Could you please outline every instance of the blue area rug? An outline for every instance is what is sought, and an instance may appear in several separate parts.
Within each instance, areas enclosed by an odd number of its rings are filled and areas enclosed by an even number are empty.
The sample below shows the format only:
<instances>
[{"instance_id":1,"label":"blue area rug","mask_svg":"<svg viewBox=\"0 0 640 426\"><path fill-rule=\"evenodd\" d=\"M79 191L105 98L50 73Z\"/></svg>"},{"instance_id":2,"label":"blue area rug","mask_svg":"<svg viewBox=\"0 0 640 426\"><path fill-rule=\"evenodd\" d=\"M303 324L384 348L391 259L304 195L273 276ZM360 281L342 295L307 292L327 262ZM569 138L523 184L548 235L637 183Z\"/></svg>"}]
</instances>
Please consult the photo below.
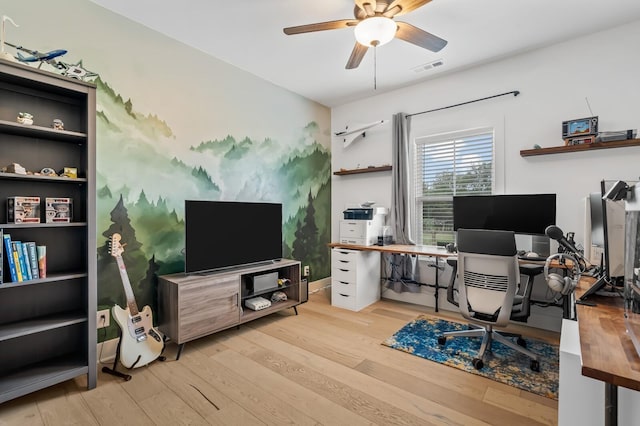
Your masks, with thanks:
<instances>
[{"instance_id":1,"label":"blue area rug","mask_svg":"<svg viewBox=\"0 0 640 426\"><path fill-rule=\"evenodd\" d=\"M480 348L481 338L447 338L446 345L439 345L437 339L443 332L468 329L467 325L434 318L425 315L421 315L381 343L386 346L497 381L511 386L556 400L558 399L559 357L559 346L524 337L528 349L539 356L540 372L535 372L530 369L530 358L498 342L493 342L491 352L487 353L484 359L484 367L479 371L472 366L472 360Z\"/></svg>"}]
</instances>

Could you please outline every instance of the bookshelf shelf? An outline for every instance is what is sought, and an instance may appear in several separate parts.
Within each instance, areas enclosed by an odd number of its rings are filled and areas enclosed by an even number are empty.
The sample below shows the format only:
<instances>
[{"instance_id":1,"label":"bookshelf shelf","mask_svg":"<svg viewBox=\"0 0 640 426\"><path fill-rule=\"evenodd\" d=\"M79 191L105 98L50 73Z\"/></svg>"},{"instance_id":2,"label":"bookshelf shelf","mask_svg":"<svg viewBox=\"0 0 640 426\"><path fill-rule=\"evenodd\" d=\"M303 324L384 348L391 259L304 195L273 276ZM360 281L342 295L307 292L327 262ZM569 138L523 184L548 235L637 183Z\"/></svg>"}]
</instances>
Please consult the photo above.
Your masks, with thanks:
<instances>
[{"instance_id":1,"label":"bookshelf shelf","mask_svg":"<svg viewBox=\"0 0 640 426\"><path fill-rule=\"evenodd\" d=\"M77 279L86 279L88 275L86 272L81 272L77 273L64 273L48 274L46 278L42 278L29 280L20 282L6 282L0 285L0 292L4 290L9 289L15 287L40 284L47 283L52 283L62 281L67 281Z\"/></svg>"},{"instance_id":2,"label":"bookshelf shelf","mask_svg":"<svg viewBox=\"0 0 640 426\"><path fill-rule=\"evenodd\" d=\"M0 179L5 180L5 179L24 180L28 182L29 180L34 181L51 182L60 183L81 184L89 181L85 178L72 178L56 176L34 175L24 175L12 173L0 172Z\"/></svg>"},{"instance_id":3,"label":"bookshelf shelf","mask_svg":"<svg viewBox=\"0 0 640 426\"><path fill-rule=\"evenodd\" d=\"M35 387L33 383L42 383L44 388L88 373L89 369L86 359L67 355L51 359L46 362L35 363L31 364L25 370L12 371L4 375L0 384L0 395L3 395L7 400L15 398L40 389Z\"/></svg>"},{"instance_id":4,"label":"bookshelf shelf","mask_svg":"<svg viewBox=\"0 0 640 426\"><path fill-rule=\"evenodd\" d=\"M87 320L87 315L81 312L73 312L71 313L59 314L36 318L9 324L0 325L0 342L50 330L88 321Z\"/></svg>"},{"instance_id":5,"label":"bookshelf shelf","mask_svg":"<svg viewBox=\"0 0 640 426\"><path fill-rule=\"evenodd\" d=\"M87 134L64 130L55 130L51 128L35 125L26 125L15 122L0 120L0 131L6 134L10 135L31 137L38 138L45 138L63 142L75 142L84 143L87 138Z\"/></svg>"},{"instance_id":6,"label":"bookshelf shelf","mask_svg":"<svg viewBox=\"0 0 640 426\"><path fill-rule=\"evenodd\" d=\"M85 374L88 389L95 388L97 379L96 342L96 306L97 300L96 277L95 137L96 105L96 85L0 59L0 150L4 164L15 163L34 173L48 167L58 171L66 167L76 167L79 178L38 175L24 175L0 172L0 202L5 206L9 196L40 196L40 223L28 224L8 223L6 208L0 209L0 235L10 235L12 241L34 242L39 246L46 246L46 277L14 282L6 261L2 263L0 290L0 403ZM73 223L45 223L45 201L47 197L73 199ZM16 122L17 113L27 111L34 116L34 125L24 125ZM67 130L56 130L50 127L54 118L62 119ZM8 260L7 251L3 240L0 253Z\"/></svg>"},{"instance_id":7,"label":"bookshelf shelf","mask_svg":"<svg viewBox=\"0 0 640 426\"><path fill-rule=\"evenodd\" d=\"M84 227L88 226L88 222L71 222L69 223L43 223L21 224L0 224L0 227L6 229L18 229L41 228L59 228L80 227Z\"/></svg>"}]
</instances>

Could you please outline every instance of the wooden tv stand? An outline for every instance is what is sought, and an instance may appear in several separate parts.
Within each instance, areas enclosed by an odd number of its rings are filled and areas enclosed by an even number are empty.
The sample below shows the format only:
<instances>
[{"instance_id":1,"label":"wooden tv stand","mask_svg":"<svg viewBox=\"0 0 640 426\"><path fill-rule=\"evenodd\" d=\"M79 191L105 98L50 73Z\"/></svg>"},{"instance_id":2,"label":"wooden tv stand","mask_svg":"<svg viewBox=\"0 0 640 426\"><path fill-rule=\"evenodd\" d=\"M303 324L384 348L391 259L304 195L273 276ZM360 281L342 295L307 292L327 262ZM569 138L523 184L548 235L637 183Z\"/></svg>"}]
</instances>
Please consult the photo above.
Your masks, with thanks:
<instances>
[{"instance_id":1,"label":"wooden tv stand","mask_svg":"<svg viewBox=\"0 0 640 426\"><path fill-rule=\"evenodd\" d=\"M302 285L299 261L284 259L266 264L255 265L202 274L190 274L180 273L160 276L158 290L158 314L159 328L166 336L179 345L177 358L178 360L186 342L256 319L287 308L294 308L297 315L296 306L307 301L308 289L306 285ZM244 301L253 297L262 296L268 300L275 291L283 291L287 296L287 300L276 302L266 309L254 311L244 306ZM290 280L287 284L254 292L252 288L253 276L277 272L278 278Z\"/></svg>"}]
</instances>

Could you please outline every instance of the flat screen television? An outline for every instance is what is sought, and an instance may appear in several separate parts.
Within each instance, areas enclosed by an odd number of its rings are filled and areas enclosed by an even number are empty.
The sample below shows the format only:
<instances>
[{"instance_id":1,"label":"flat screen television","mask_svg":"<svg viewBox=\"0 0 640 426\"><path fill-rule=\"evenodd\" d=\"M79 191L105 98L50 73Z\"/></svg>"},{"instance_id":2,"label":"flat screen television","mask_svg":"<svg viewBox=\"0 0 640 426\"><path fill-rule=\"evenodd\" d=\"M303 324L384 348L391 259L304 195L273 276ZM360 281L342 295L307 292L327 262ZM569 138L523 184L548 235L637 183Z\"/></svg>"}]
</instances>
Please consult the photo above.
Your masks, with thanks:
<instances>
[{"instance_id":1,"label":"flat screen television","mask_svg":"<svg viewBox=\"0 0 640 426\"><path fill-rule=\"evenodd\" d=\"M554 225L556 220L556 194L509 194L505 195L479 195L453 196L453 212L454 232L460 228L467 229L484 229L512 231L517 234L540 235L545 235L546 228L550 225Z\"/></svg>"},{"instance_id":2,"label":"flat screen television","mask_svg":"<svg viewBox=\"0 0 640 426\"><path fill-rule=\"evenodd\" d=\"M185 273L198 273L282 259L283 242L282 235L282 205L278 203L224 201L185 200Z\"/></svg>"}]
</instances>

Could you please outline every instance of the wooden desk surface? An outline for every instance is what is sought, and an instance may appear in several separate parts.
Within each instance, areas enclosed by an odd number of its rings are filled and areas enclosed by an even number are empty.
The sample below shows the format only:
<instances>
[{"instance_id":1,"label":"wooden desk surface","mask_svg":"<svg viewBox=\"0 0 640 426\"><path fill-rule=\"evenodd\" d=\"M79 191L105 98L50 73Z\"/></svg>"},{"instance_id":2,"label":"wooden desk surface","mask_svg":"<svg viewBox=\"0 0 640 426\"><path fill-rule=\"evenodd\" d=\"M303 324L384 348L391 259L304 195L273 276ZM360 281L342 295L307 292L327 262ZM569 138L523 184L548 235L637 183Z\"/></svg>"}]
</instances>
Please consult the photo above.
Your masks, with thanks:
<instances>
[{"instance_id":1,"label":"wooden desk surface","mask_svg":"<svg viewBox=\"0 0 640 426\"><path fill-rule=\"evenodd\" d=\"M390 253L407 254L428 256L441 257L448 257L455 256L455 253L446 252L445 247L421 245L404 245L394 244L381 246L373 245L369 246L337 243L330 243L328 247L335 248L341 248L357 250L375 251L385 253Z\"/></svg>"},{"instance_id":2,"label":"wooden desk surface","mask_svg":"<svg viewBox=\"0 0 640 426\"><path fill-rule=\"evenodd\" d=\"M592 295L586 300L597 304L597 306L576 305L576 313L578 321L582 359L582 375L616 385L640 391L640 359L631 339L627 333L624 318L624 309L622 297L612 297ZM591 278L582 278L576 290L576 300L585 292L595 280Z\"/></svg>"}]
</instances>

